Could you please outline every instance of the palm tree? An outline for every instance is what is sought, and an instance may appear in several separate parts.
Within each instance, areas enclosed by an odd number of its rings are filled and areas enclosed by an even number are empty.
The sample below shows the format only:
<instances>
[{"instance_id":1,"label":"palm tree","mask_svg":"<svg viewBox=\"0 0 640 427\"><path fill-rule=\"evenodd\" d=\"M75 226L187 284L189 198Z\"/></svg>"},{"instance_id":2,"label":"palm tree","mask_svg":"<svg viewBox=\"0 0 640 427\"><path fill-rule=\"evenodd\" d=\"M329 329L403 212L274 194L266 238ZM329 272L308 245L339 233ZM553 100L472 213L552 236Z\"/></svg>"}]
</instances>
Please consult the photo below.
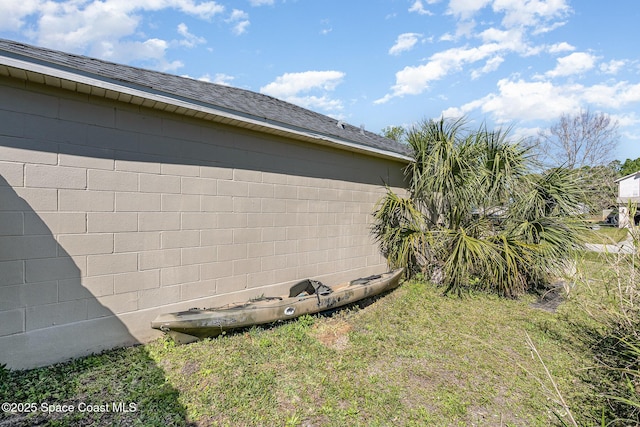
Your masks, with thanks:
<instances>
[{"instance_id":1,"label":"palm tree","mask_svg":"<svg viewBox=\"0 0 640 427\"><path fill-rule=\"evenodd\" d=\"M414 161L404 170L409 187L400 196L387 187L387 194L379 201L374 216L373 233L391 267L405 267L409 274L423 273L445 286L445 293L472 287L480 287L508 296L516 296L531 288L545 284L565 266L572 249L577 245L581 221L575 219L577 206L582 200L582 192L572 171L560 168L535 174L535 165L527 148L508 139L508 131L489 131L483 124L477 131L468 131L464 119L450 120L442 118L423 122L409 131L405 137L413 152Z\"/></svg>"}]
</instances>

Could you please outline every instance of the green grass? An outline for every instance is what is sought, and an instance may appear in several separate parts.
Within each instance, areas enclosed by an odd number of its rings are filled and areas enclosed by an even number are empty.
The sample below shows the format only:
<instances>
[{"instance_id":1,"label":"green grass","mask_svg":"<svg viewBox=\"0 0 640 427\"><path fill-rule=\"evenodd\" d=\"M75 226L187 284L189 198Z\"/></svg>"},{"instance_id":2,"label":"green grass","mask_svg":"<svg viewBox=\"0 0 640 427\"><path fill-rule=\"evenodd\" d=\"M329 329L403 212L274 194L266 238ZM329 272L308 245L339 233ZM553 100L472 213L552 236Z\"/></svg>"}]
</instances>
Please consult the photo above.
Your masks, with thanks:
<instances>
[{"instance_id":1,"label":"green grass","mask_svg":"<svg viewBox=\"0 0 640 427\"><path fill-rule=\"evenodd\" d=\"M628 229L608 226L602 226L596 230L586 230L583 234L583 238L586 243L603 244L616 244L622 241L628 237Z\"/></svg>"},{"instance_id":2,"label":"green grass","mask_svg":"<svg viewBox=\"0 0 640 427\"><path fill-rule=\"evenodd\" d=\"M45 368L7 373L0 383L0 400L12 402L89 403L94 405L115 402L136 403L136 413L0 414L0 422L11 420L10 425L27 425L48 420L49 425L249 425L299 426L306 425L341 426L425 425L548 426L564 416L543 365L535 358L527 341L528 334L580 425L597 424L600 402L592 396L583 368L590 365L589 352L576 337L576 324L585 321L571 300L554 313L530 307L534 297L511 300L480 294L444 298L439 289L412 281L362 309L343 310L330 317L308 316L270 328L259 328L178 347L169 340L158 340L143 346L119 350Z\"/></svg>"}]
</instances>

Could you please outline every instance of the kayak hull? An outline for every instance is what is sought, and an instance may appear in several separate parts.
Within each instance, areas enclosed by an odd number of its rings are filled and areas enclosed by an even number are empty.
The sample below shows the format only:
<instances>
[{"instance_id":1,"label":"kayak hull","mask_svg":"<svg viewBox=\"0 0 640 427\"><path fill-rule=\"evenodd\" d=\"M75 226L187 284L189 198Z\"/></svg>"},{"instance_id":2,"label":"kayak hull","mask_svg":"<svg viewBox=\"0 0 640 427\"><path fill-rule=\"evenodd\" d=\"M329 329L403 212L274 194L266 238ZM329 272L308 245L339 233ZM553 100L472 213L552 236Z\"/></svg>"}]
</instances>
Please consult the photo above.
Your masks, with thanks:
<instances>
[{"instance_id":1,"label":"kayak hull","mask_svg":"<svg viewBox=\"0 0 640 427\"><path fill-rule=\"evenodd\" d=\"M402 269L398 269L368 280L362 279L332 287L333 292L327 295L311 294L304 294L292 297L288 296L265 298L209 309L194 309L180 312L161 314L151 323L152 328L160 330L170 334L178 343L184 343L207 337L214 337L226 331L241 328L295 318L307 314L317 313L347 305L398 287L402 273Z\"/></svg>"}]
</instances>

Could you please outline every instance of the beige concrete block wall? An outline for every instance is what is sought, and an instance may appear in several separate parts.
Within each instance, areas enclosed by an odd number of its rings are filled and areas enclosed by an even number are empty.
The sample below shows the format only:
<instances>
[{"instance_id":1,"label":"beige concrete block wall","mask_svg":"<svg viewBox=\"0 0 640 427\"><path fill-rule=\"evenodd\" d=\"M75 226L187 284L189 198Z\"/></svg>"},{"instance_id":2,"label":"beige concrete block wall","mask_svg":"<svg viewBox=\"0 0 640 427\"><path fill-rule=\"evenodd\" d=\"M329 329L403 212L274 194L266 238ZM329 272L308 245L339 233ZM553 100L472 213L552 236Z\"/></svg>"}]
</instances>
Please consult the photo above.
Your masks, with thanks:
<instances>
[{"instance_id":1,"label":"beige concrete block wall","mask_svg":"<svg viewBox=\"0 0 640 427\"><path fill-rule=\"evenodd\" d=\"M0 362L15 368L25 368L54 362L112 347L146 341L159 335L148 324L158 313L245 300L256 295L282 293L297 281L311 276L330 284L386 270L386 265L370 235L371 209L384 192L383 181L397 186L402 182L401 163L269 136L8 79L0 79Z\"/></svg>"}]
</instances>

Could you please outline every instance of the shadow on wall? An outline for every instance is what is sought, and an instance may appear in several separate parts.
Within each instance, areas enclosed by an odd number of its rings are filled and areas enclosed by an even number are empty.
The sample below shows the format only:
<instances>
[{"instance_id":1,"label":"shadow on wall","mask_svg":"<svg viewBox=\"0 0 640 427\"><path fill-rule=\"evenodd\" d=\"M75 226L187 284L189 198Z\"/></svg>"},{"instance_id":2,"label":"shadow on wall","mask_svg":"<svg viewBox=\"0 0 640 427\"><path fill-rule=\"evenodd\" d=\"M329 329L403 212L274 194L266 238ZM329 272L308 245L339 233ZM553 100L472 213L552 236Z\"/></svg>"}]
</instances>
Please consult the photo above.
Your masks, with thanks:
<instances>
[{"instance_id":1,"label":"shadow on wall","mask_svg":"<svg viewBox=\"0 0 640 427\"><path fill-rule=\"evenodd\" d=\"M52 231L28 203L0 175L0 335L5 343L0 348L0 366L16 360L23 366L33 366L32 360L39 360L42 356L34 353L45 352L53 359L62 359L73 348L71 353L86 354L122 343L122 337L127 335L131 344L136 342L122 322L107 308L101 304L82 282L81 271L84 267L86 257L73 257L58 244ZM86 399L84 403L99 405L121 400L138 405L136 413L127 416L145 417L145 411L172 421L165 425L176 425L176 420L185 420L185 409L176 401L178 392L165 383L164 374L143 347L136 347L92 357L93 363L76 362L56 365L27 372L12 372L0 382L0 402L28 402L34 384L38 384L36 392L42 395L48 392L57 397L48 399L48 404L78 404L78 395ZM123 396L91 396L91 388L91 376L111 377L114 383L109 384ZM3 411L0 415L0 425L33 425L34 418L25 419L26 413L13 414ZM59 413L40 415L42 422L54 420L64 421L66 415ZM105 421L120 420L123 414L91 414L91 416L106 416ZM39 343L32 354L23 354L26 342ZM102 283L92 283L93 286L113 286L113 278L106 275ZM95 328L86 328L87 322L96 322L102 326L100 334L95 334ZM154 398L154 389L159 395L176 402L170 405L162 405L162 399ZM50 224L55 228L57 212L52 212ZM92 372L100 368L100 358L108 372ZM90 381L72 381L85 375ZM132 376L130 366L135 366L137 370ZM115 363L109 363L109 358L115 358ZM151 407L145 407L144 402L149 402ZM10 364L8 368L21 368Z\"/></svg>"}]
</instances>

